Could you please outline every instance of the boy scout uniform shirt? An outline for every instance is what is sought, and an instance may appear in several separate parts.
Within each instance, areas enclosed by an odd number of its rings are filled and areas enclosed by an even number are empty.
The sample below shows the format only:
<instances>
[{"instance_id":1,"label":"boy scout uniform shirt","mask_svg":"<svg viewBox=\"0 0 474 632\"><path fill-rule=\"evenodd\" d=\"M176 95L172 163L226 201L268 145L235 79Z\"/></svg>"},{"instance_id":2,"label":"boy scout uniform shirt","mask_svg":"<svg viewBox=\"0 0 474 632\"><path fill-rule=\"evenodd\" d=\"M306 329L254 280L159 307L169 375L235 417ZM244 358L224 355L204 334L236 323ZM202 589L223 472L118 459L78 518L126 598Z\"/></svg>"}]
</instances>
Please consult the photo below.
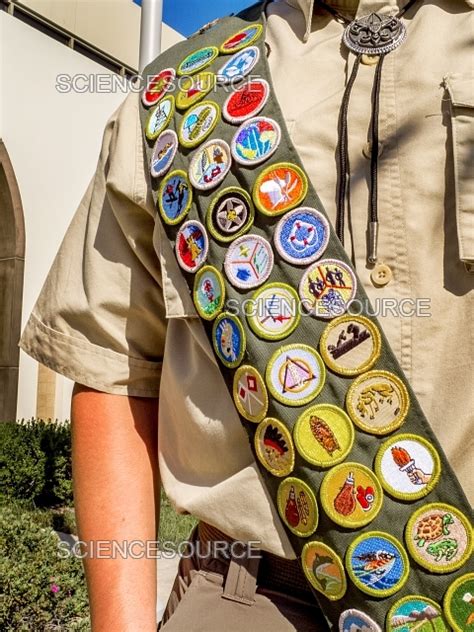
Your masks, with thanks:
<instances>
[{"instance_id":1,"label":"boy scout uniform shirt","mask_svg":"<svg viewBox=\"0 0 474 632\"><path fill-rule=\"evenodd\" d=\"M160 398L159 429L160 471L165 489L176 507L210 523L236 539L258 541L263 549L291 559L295 555L272 501L263 484L246 436L153 204L139 118L139 94L133 92L109 121L105 133L97 172L73 220L19 344L38 361L73 380L108 393ZM351 180L352 234L345 237L349 252L353 253L360 278L373 304L382 299L428 299L430 316L416 318L379 315L387 336L472 504L474 493L471 473L473 397L472 279L460 259L457 230L467 216L461 214L469 180L459 161L466 152L470 125L466 123L474 103L469 67L472 17L465 0L423 3L407 22L408 40L385 59L381 94L379 184L380 241L378 253L384 266L373 270L366 265L366 230L370 161L365 157L374 65L363 62L353 89L349 114ZM342 96L355 56L340 50L343 26L322 10L314 9L312 0L293 0L269 4L266 37L275 95L281 105L292 140L329 216L335 221L337 123ZM349 17L397 11L405 2L341 0L329 3ZM469 230L460 231L466 253L472 245ZM456 129L456 145L452 141L452 129Z\"/></svg>"}]
</instances>

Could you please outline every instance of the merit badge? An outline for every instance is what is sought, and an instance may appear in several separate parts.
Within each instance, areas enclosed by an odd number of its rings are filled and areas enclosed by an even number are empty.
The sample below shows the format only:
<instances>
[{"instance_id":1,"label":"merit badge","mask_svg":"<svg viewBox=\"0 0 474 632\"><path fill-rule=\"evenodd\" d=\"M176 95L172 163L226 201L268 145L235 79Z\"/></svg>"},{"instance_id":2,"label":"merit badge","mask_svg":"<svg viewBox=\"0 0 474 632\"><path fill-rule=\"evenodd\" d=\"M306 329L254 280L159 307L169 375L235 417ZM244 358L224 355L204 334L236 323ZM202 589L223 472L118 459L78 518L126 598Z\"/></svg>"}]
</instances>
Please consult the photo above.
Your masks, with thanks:
<instances>
[{"instance_id":1,"label":"merit badge","mask_svg":"<svg viewBox=\"0 0 474 632\"><path fill-rule=\"evenodd\" d=\"M302 480L292 477L288 477L280 483L277 494L277 503L279 512L282 519L292 533L301 537L308 537L314 533L318 524L318 511L316 499L314 494L310 487Z\"/></svg>"},{"instance_id":2,"label":"merit badge","mask_svg":"<svg viewBox=\"0 0 474 632\"><path fill-rule=\"evenodd\" d=\"M181 222L187 214L192 204L193 197L192 188L189 182L186 172L179 170L174 170L167 175L161 183L158 195L158 205L160 214L165 222L170 225L175 225Z\"/></svg>"},{"instance_id":3,"label":"merit badge","mask_svg":"<svg viewBox=\"0 0 474 632\"><path fill-rule=\"evenodd\" d=\"M223 276L214 266L206 265L199 270L195 276L193 293L194 303L199 314L204 320L212 320L221 312L225 302L225 288Z\"/></svg>"},{"instance_id":4,"label":"merit badge","mask_svg":"<svg viewBox=\"0 0 474 632\"><path fill-rule=\"evenodd\" d=\"M142 102L147 107L157 104L166 94L171 88L177 74L173 68L169 68L163 70L148 81L146 89L142 92Z\"/></svg>"},{"instance_id":5,"label":"merit badge","mask_svg":"<svg viewBox=\"0 0 474 632\"><path fill-rule=\"evenodd\" d=\"M162 131L166 128L170 121L175 109L174 97L170 95L160 101L157 106L150 111L146 121L145 132L147 138L152 141L156 139Z\"/></svg>"},{"instance_id":6,"label":"merit badge","mask_svg":"<svg viewBox=\"0 0 474 632\"><path fill-rule=\"evenodd\" d=\"M339 632L382 632L382 628L367 615L359 610L350 609L345 611L340 615L339 622Z\"/></svg>"},{"instance_id":7,"label":"merit badge","mask_svg":"<svg viewBox=\"0 0 474 632\"><path fill-rule=\"evenodd\" d=\"M251 72L258 62L260 57L260 50L255 46L251 46L237 53L230 58L226 62L217 73L217 80L219 84L236 84Z\"/></svg>"},{"instance_id":8,"label":"merit badge","mask_svg":"<svg viewBox=\"0 0 474 632\"><path fill-rule=\"evenodd\" d=\"M268 408L268 395L266 387L262 377L255 367L244 365L237 369L234 376L233 387L233 396L236 407L241 416L254 423L259 423L265 418Z\"/></svg>"},{"instance_id":9,"label":"merit badge","mask_svg":"<svg viewBox=\"0 0 474 632\"><path fill-rule=\"evenodd\" d=\"M346 575L342 561L338 555L328 546L320 542L313 541L305 544L301 554L301 559L303 570L307 579L315 589L331 601L336 601L341 599L346 593L347 587Z\"/></svg>"},{"instance_id":10,"label":"merit badge","mask_svg":"<svg viewBox=\"0 0 474 632\"><path fill-rule=\"evenodd\" d=\"M223 107L223 117L230 123L235 124L239 124L258 114L264 107L268 100L270 93L270 87L268 82L263 79L254 79L234 91L227 99Z\"/></svg>"},{"instance_id":11,"label":"merit badge","mask_svg":"<svg viewBox=\"0 0 474 632\"><path fill-rule=\"evenodd\" d=\"M224 54L229 54L234 53L251 44L257 40L261 35L263 31L263 26L260 24L254 24L245 28L233 35L224 42L220 48L220 52Z\"/></svg>"},{"instance_id":12,"label":"merit badge","mask_svg":"<svg viewBox=\"0 0 474 632\"><path fill-rule=\"evenodd\" d=\"M245 353L246 343L245 332L239 319L235 316L229 313L222 313L216 319L213 326L212 335L214 348L216 353L223 365L229 368L235 368L241 363Z\"/></svg>"},{"instance_id":13,"label":"merit badge","mask_svg":"<svg viewBox=\"0 0 474 632\"><path fill-rule=\"evenodd\" d=\"M386 632L408 632L413 629L422 631L426 631L430 630L442 632L449 632L450 628L446 624L441 608L437 603L423 596L409 595L398 600L391 608L387 616L386 625Z\"/></svg>"},{"instance_id":14,"label":"merit badge","mask_svg":"<svg viewBox=\"0 0 474 632\"><path fill-rule=\"evenodd\" d=\"M267 418L259 424L254 437L254 444L256 453L259 460L265 468L277 477L281 477L286 476L291 473L294 467L295 459L295 454L292 437L290 433L284 424L278 420L271 418Z\"/></svg>"},{"instance_id":15,"label":"merit badge","mask_svg":"<svg viewBox=\"0 0 474 632\"><path fill-rule=\"evenodd\" d=\"M253 294L251 299L246 305L246 313L248 322L252 330L263 339L272 340L281 340L289 336L298 326L301 316L299 310L299 298L297 293L291 286L281 283L270 283L259 289Z\"/></svg>"},{"instance_id":16,"label":"merit badge","mask_svg":"<svg viewBox=\"0 0 474 632\"><path fill-rule=\"evenodd\" d=\"M235 160L240 164L244 166L251 166L259 164L267 160L278 148L281 138L281 129L277 122L272 119L265 117L257 117L249 120L243 123L234 136L231 145L232 154Z\"/></svg>"},{"instance_id":17,"label":"merit badge","mask_svg":"<svg viewBox=\"0 0 474 632\"><path fill-rule=\"evenodd\" d=\"M402 588L408 579L410 568L407 554L398 540L389 534L381 532L369 532L358 536L348 548L346 556L346 568L352 581L358 589L367 594L377 597L387 597L396 593Z\"/></svg>"},{"instance_id":18,"label":"merit badge","mask_svg":"<svg viewBox=\"0 0 474 632\"><path fill-rule=\"evenodd\" d=\"M177 70L177 74L180 76L187 75L191 75L202 70L211 64L216 59L219 54L218 48L214 46L209 46L196 51L187 56L180 64Z\"/></svg>"},{"instance_id":19,"label":"merit badge","mask_svg":"<svg viewBox=\"0 0 474 632\"><path fill-rule=\"evenodd\" d=\"M154 177L159 177L165 174L170 168L176 154L178 146L178 138L176 132L170 129L167 129L159 135L154 148L152 156L150 173Z\"/></svg>"},{"instance_id":20,"label":"merit badge","mask_svg":"<svg viewBox=\"0 0 474 632\"><path fill-rule=\"evenodd\" d=\"M455 632L472 632L474 629L474 573L470 573L456 579L448 589L444 598L444 612L449 623Z\"/></svg>"},{"instance_id":21,"label":"merit badge","mask_svg":"<svg viewBox=\"0 0 474 632\"><path fill-rule=\"evenodd\" d=\"M220 107L215 103L211 101L204 101L199 103L186 112L181 122L179 132L179 138L181 145L187 148L194 148L206 139L212 132L217 124L220 117Z\"/></svg>"},{"instance_id":22,"label":"merit badge","mask_svg":"<svg viewBox=\"0 0 474 632\"><path fill-rule=\"evenodd\" d=\"M314 262L322 256L328 244L330 233L329 222L323 215L314 209L307 207L301 207L290 212L281 219L275 230L274 240L277 251L284 260L292 264L306 266Z\"/></svg>"},{"instance_id":23,"label":"merit badge","mask_svg":"<svg viewBox=\"0 0 474 632\"><path fill-rule=\"evenodd\" d=\"M347 394L346 407L353 422L361 429L369 434L380 435L388 434L399 428L404 422L409 409L409 395L404 383L395 375L386 371L373 370L363 374L353 382Z\"/></svg>"},{"instance_id":24,"label":"merit badge","mask_svg":"<svg viewBox=\"0 0 474 632\"><path fill-rule=\"evenodd\" d=\"M356 294L357 284L355 274L349 266L339 260L328 259L317 262L307 269L301 280L299 288L300 298L307 312L316 317L326 319L330 319L343 314L347 311Z\"/></svg>"},{"instance_id":25,"label":"merit badge","mask_svg":"<svg viewBox=\"0 0 474 632\"><path fill-rule=\"evenodd\" d=\"M374 520L381 510L383 502L383 493L381 485L374 473L368 468L358 463L342 463L329 471L323 480L320 491L321 502L325 512L331 520L340 526L351 529L355 529L365 526Z\"/></svg>"},{"instance_id":26,"label":"merit badge","mask_svg":"<svg viewBox=\"0 0 474 632\"><path fill-rule=\"evenodd\" d=\"M189 166L189 175L191 182L196 189L203 190L212 189L222 182L230 169L232 162L231 152L229 146L225 141L218 139L211 139L204 144L194 155Z\"/></svg>"},{"instance_id":27,"label":"merit badge","mask_svg":"<svg viewBox=\"0 0 474 632\"><path fill-rule=\"evenodd\" d=\"M216 239L223 242L228 242L232 241L249 230L253 223L254 219L254 210L253 203L250 196L245 190L238 187L228 187L218 192L216 197L212 201L206 216L207 227L212 236Z\"/></svg>"},{"instance_id":28,"label":"merit badge","mask_svg":"<svg viewBox=\"0 0 474 632\"><path fill-rule=\"evenodd\" d=\"M178 109L185 110L198 102L214 88L216 83L216 76L210 72L203 72L191 77L186 77L180 81L179 90L176 96L176 106Z\"/></svg>"},{"instance_id":29,"label":"merit badge","mask_svg":"<svg viewBox=\"0 0 474 632\"><path fill-rule=\"evenodd\" d=\"M409 501L417 500L429 494L438 483L441 473L441 464L439 456L433 445L423 438L415 435L407 434L400 434L389 439L380 447L375 460L375 471L385 490L392 496L398 499Z\"/></svg>"},{"instance_id":30,"label":"merit badge","mask_svg":"<svg viewBox=\"0 0 474 632\"><path fill-rule=\"evenodd\" d=\"M264 169L258 177L255 183L253 191L253 196L256 207L264 214L268 216L278 216L292 209L300 204L306 196L308 188L308 182L307 177L303 171L297 166L289 163L278 163Z\"/></svg>"},{"instance_id":31,"label":"merit badge","mask_svg":"<svg viewBox=\"0 0 474 632\"><path fill-rule=\"evenodd\" d=\"M305 344L285 345L274 353L267 365L266 374L266 383L273 396L281 403L291 406L300 406L310 403L322 390L325 380L325 368L321 358L315 349Z\"/></svg>"},{"instance_id":32,"label":"merit badge","mask_svg":"<svg viewBox=\"0 0 474 632\"><path fill-rule=\"evenodd\" d=\"M380 356L381 348L381 335L376 325L366 318L361 316L341 316L329 324L324 331L320 341L320 352L327 366L336 373L347 376L355 376L368 370L372 367Z\"/></svg>"},{"instance_id":33,"label":"merit badge","mask_svg":"<svg viewBox=\"0 0 474 632\"><path fill-rule=\"evenodd\" d=\"M207 258L209 246L208 238L204 226L198 221L192 220L184 223L179 230L176 237L176 245L175 247L177 260L182 269L188 272L194 273L202 266Z\"/></svg>"},{"instance_id":34,"label":"merit badge","mask_svg":"<svg viewBox=\"0 0 474 632\"><path fill-rule=\"evenodd\" d=\"M349 454L353 446L355 433L353 424L345 412L336 406L328 404L320 404L305 410L296 423L293 431L295 444L300 455L308 462L319 467L327 468L342 462Z\"/></svg>"},{"instance_id":35,"label":"merit badge","mask_svg":"<svg viewBox=\"0 0 474 632\"><path fill-rule=\"evenodd\" d=\"M420 507L411 517L406 527L405 536L408 549L414 560L422 567L434 573L449 573L461 568L470 557L472 552L472 529L469 521L457 508L441 503L434 503Z\"/></svg>"},{"instance_id":36,"label":"merit badge","mask_svg":"<svg viewBox=\"0 0 474 632\"><path fill-rule=\"evenodd\" d=\"M266 281L272 272L274 261L273 252L270 244L262 237L253 234L251 235L245 235L232 242L227 251L224 263L226 274L231 284L240 289L249 289L257 287Z\"/></svg>"}]
</instances>

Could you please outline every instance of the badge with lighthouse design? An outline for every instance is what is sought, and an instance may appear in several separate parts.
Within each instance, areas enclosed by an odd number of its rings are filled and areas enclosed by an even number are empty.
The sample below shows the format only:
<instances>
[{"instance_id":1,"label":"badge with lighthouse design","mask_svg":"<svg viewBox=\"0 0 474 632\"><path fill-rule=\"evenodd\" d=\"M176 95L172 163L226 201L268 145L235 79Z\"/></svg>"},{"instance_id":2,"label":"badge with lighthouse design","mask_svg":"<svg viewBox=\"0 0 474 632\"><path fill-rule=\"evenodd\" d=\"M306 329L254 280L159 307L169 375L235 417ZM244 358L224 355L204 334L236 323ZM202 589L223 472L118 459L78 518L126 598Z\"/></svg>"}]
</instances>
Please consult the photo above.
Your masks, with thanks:
<instances>
[{"instance_id":1,"label":"badge with lighthouse design","mask_svg":"<svg viewBox=\"0 0 474 632\"><path fill-rule=\"evenodd\" d=\"M315 532L318 524L318 509L316 499L314 494L310 487L303 481L294 477L288 477L280 483L277 494L277 503L280 516L291 532L303 538L308 537Z\"/></svg>"}]
</instances>

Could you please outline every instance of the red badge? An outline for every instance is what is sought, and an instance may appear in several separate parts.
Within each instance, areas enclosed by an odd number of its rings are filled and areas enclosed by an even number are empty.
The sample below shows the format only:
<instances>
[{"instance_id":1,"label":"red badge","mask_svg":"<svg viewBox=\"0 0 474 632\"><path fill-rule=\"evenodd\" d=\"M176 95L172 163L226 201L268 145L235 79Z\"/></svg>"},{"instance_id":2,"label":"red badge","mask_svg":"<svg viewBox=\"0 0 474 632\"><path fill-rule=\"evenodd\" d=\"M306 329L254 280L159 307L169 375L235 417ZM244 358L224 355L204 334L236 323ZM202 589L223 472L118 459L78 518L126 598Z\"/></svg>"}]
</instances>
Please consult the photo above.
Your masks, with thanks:
<instances>
[{"instance_id":1,"label":"red badge","mask_svg":"<svg viewBox=\"0 0 474 632\"><path fill-rule=\"evenodd\" d=\"M223 116L228 122L236 124L240 123L258 114L264 107L269 97L270 89L268 82L262 79L257 79L249 82L231 94L225 103L223 109Z\"/></svg>"},{"instance_id":2,"label":"red badge","mask_svg":"<svg viewBox=\"0 0 474 632\"><path fill-rule=\"evenodd\" d=\"M170 89L172 84L177 74L173 68L169 68L162 71L148 80L146 89L142 92L142 98L143 104L147 107L154 105L160 101Z\"/></svg>"}]
</instances>

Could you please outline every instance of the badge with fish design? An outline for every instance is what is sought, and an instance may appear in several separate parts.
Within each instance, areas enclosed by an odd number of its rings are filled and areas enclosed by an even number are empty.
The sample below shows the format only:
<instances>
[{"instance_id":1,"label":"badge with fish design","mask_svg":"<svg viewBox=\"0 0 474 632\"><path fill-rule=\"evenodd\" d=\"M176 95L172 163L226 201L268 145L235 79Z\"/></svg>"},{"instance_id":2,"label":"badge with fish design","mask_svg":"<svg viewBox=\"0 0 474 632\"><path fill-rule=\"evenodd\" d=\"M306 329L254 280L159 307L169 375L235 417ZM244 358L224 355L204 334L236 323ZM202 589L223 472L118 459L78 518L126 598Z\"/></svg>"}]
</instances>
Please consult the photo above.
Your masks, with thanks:
<instances>
[{"instance_id":1,"label":"badge with fish design","mask_svg":"<svg viewBox=\"0 0 474 632\"><path fill-rule=\"evenodd\" d=\"M321 542L314 541L306 543L302 550L301 559L303 570L307 579L316 590L331 601L338 601L345 595L347 588L347 583L345 570L341 559L330 547Z\"/></svg>"},{"instance_id":2,"label":"badge with fish design","mask_svg":"<svg viewBox=\"0 0 474 632\"><path fill-rule=\"evenodd\" d=\"M278 510L282 519L292 533L301 537L308 537L315 532L318 524L318 509L315 496L311 488L303 481L294 477L288 477L280 483L277 494L277 502Z\"/></svg>"}]
</instances>

